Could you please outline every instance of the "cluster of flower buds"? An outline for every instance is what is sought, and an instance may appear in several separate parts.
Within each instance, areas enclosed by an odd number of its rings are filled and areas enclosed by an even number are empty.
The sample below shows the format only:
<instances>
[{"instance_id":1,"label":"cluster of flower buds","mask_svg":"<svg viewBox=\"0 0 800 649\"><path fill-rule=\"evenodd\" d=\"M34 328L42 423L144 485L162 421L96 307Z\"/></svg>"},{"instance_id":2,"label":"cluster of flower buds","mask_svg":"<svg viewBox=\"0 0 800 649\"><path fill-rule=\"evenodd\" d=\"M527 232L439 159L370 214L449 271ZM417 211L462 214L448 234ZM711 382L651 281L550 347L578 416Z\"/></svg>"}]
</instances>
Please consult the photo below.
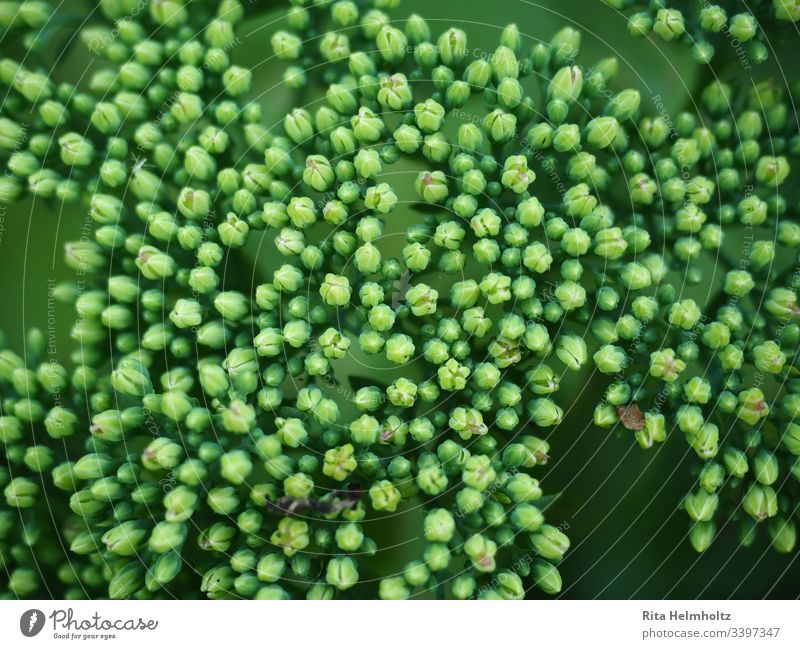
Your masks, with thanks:
<instances>
[{"instance_id":1,"label":"cluster of flower buds","mask_svg":"<svg viewBox=\"0 0 800 649\"><path fill-rule=\"evenodd\" d=\"M516 433L525 417L522 389L501 374L503 345L519 345L521 334L487 336L486 294L511 291L510 276L499 273L455 286L446 308L437 304L439 291L420 279L431 260L442 270L429 281L448 286L465 265L462 224L434 214L447 195L446 163L453 145L441 133L445 113L438 90L415 102L400 59L386 49L382 1L360 19L353 3L292 8L289 22L302 31L323 20L335 25L355 10L356 35L326 32L317 47L326 61L352 40L343 75L331 80L314 116L304 107L263 121L260 105L240 99L250 91L251 72L229 62L242 7L226 0L214 15L189 17L182 3L160 3L134 17L131 3L103 3L114 28L84 30L82 41L110 65L91 76L88 93L53 85L46 74L7 60L9 93L22 93L22 79L39 74L38 95L26 94L15 103L30 114L31 144L16 147L12 113L7 116L10 201L27 192L55 202L84 201L92 234L67 245L65 259L76 278L57 287L56 298L75 305L71 369L56 370L57 386L50 385L49 365L27 367L37 356L5 352L3 374L4 495L9 522L29 509L47 521L51 508L68 514L52 522L78 567L54 580L36 570L34 543L24 557L10 525L3 530L4 558L21 557L9 590L20 597L63 583L66 596L105 593L112 597L183 596L268 598L353 596L405 597L434 590L451 597L522 597L534 584L551 594L561 589L557 563L570 543L560 530L544 522L542 489L528 470L547 461L547 443L536 435ZM376 177L403 155L385 122L404 127L407 153L421 152L432 169L415 171L417 212L405 225L402 261L383 252L400 193ZM532 175L519 155L503 168L495 161L485 172L514 185ZM379 519L402 520L402 539L369 537ZM280 32L273 37L277 56L291 59L298 35ZM419 558L390 568L398 541L418 546ZM369 354L381 357L380 379L357 381ZM460 147L480 183L477 140ZM561 409L542 397L536 409L556 423ZM500 215L486 208L481 216L496 236ZM372 76L396 57L398 73ZM487 361L474 363L472 331ZM479 191L463 194L477 213ZM541 220L540 206L529 200L530 218ZM398 107L390 119L377 96ZM59 507L53 483L67 495ZM534 281L520 287L532 298ZM483 139L475 125L465 134ZM395 285L413 272L404 290ZM489 430L500 415L503 429Z\"/></svg>"},{"instance_id":2,"label":"cluster of flower buds","mask_svg":"<svg viewBox=\"0 0 800 649\"><path fill-rule=\"evenodd\" d=\"M692 58L700 64L710 63L721 48L733 50L736 59L749 69L752 65L766 61L775 46L774 40L784 35L796 36L796 28L792 23L800 22L800 5L794 0L756 0L746 3L730 1L712 2L708 0L702 0L688 10L685 3L674 0L603 0L610 7L628 13L628 31L633 37L642 38L652 35L665 42L682 41L691 47Z\"/></svg>"},{"instance_id":3,"label":"cluster of flower buds","mask_svg":"<svg viewBox=\"0 0 800 649\"><path fill-rule=\"evenodd\" d=\"M422 17L389 20L398 0L292 2L285 26L270 38L275 57L288 63L280 88L258 96L251 71L230 62L244 10L237 0L192 4L101 1L110 26L83 30L82 41L108 64L92 74L86 91L51 81L46 70L8 59L0 60L0 80L9 96L0 115L0 155L11 173L0 179L0 201L33 196L85 205L89 234L66 246L65 259L75 276L53 292L75 308L73 353L64 366L43 359L41 334L32 332L25 355L0 351L0 561L11 576L11 595L219 598L443 597L519 599L534 587L552 595L562 590L558 565L570 545L561 525L545 522L546 497L536 476L549 454L548 438L576 398L558 390L565 375L608 377L593 422L628 434L645 448L679 430L705 464L686 502L694 547L707 548L722 517L766 523L776 549L793 548L800 473L800 380L797 375L800 224L788 174L800 147L789 95L770 82L737 91L720 80L704 90L702 112L642 117L638 90L613 88L617 59L579 65L580 33L567 26L548 42L527 46L516 25L506 27L494 52L476 50L455 26L437 34ZM270 111L271 97L297 89L298 105L285 114ZM35 34L47 25L46 3L20 2L41 7L44 18L19 19ZM747 522L743 539L749 543L756 527Z\"/></svg>"},{"instance_id":4,"label":"cluster of flower buds","mask_svg":"<svg viewBox=\"0 0 800 649\"><path fill-rule=\"evenodd\" d=\"M795 548L800 471L800 429L796 421L800 412L800 304L800 236L795 189L789 173L800 152L798 124L789 107L798 98L797 87L791 97L775 82L768 80L739 90L720 80L703 89L700 114L680 113L672 120L664 116L641 120L642 141L623 156L632 206L650 226L650 235L671 261L653 295L633 295L617 322L596 317L590 326L605 347L596 361L599 371L619 372L594 414L597 425L630 428L641 446L648 447L674 432L683 436L702 463L695 486L684 502L693 523L689 538L698 552L706 549L716 535L719 523L738 525L742 544L752 544L757 530L765 527L776 550L787 554ZM637 334L627 343L620 326L627 318Z\"/></svg>"}]
</instances>

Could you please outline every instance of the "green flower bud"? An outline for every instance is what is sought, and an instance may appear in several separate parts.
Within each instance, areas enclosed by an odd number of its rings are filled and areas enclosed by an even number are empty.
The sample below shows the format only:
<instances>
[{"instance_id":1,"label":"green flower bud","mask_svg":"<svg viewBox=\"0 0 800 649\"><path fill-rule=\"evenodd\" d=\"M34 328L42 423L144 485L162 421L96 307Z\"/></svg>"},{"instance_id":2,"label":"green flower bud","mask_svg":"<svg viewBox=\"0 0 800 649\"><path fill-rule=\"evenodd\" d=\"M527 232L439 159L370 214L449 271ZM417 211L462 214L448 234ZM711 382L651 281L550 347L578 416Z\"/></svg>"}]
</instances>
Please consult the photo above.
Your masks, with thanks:
<instances>
[{"instance_id":1,"label":"green flower bud","mask_svg":"<svg viewBox=\"0 0 800 649\"><path fill-rule=\"evenodd\" d=\"M448 66L459 65L466 55L467 51L467 36L462 30L455 28L450 28L441 35L437 42L438 50L442 63Z\"/></svg>"},{"instance_id":2,"label":"green flower bud","mask_svg":"<svg viewBox=\"0 0 800 649\"><path fill-rule=\"evenodd\" d=\"M477 59L469 64L465 69L463 78L466 83L478 88L485 88L488 84L491 78L492 72L492 67L489 62L484 59Z\"/></svg>"},{"instance_id":3,"label":"green flower bud","mask_svg":"<svg viewBox=\"0 0 800 649\"><path fill-rule=\"evenodd\" d=\"M753 350L754 360L755 367L763 372L771 374L777 374L781 372L787 360L779 345L773 339L756 346Z\"/></svg>"},{"instance_id":4,"label":"green flower bud","mask_svg":"<svg viewBox=\"0 0 800 649\"><path fill-rule=\"evenodd\" d=\"M556 349L556 355L569 369L576 370L586 363L588 356L586 344L582 338L572 335L563 335L559 337Z\"/></svg>"},{"instance_id":5,"label":"green flower bud","mask_svg":"<svg viewBox=\"0 0 800 649\"><path fill-rule=\"evenodd\" d=\"M728 31L733 39L743 42L749 41L756 35L757 29L757 24L755 19L750 13L740 13L732 17L728 24Z\"/></svg>"},{"instance_id":6,"label":"green flower bud","mask_svg":"<svg viewBox=\"0 0 800 649\"><path fill-rule=\"evenodd\" d=\"M346 552L356 552L361 546L365 538L360 526L356 523L346 523L337 528L335 536L337 545Z\"/></svg>"},{"instance_id":7,"label":"green flower bud","mask_svg":"<svg viewBox=\"0 0 800 649\"><path fill-rule=\"evenodd\" d=\"M724 9L718 5L707 5L702 8L700 12L700 25L702 29L710 32L717 33L722 30L727 22L727 15Z\"/></svg>"},{"instance_id":8,"label":"green flower bud","mask_svg":"<svg viewBox=\"0 0 800 649\"><path fill-rule=\"evenodd\" d=\"M352 587L358 583L359 575L355 560L349 557L337 557L330 560L327 565L325 580L330 584L338 589L343 591Z\"/></svg>"},{"instance_id":9,"label":"green flower bud","mask_svg":"<svg viewBox=\"0 0 800 649\"><path fill-rule=\"evenodd\" d=\"M538 398L528 404L528 412L531 418L538 426L545 427L550 427L558 425L563 420L563 410L549 399L543 398Z\"/></svg>"},{"instance_id":10,"label":"green flower bud","mask_svg":"<svg viewBox=\"0 0 800 649\"><path fill-rule=\"evenodd\" d=\"M33 472L40 473L50 468L53 462L53 452L47 447L39 445L27 447L23 460L26 466Z\"/></svg>"},{"instance_id":11,"label":"green flower bud","mask_svg":"<svg viewBox=\"0 0 800 649\"><path fill-rule=\"evenodd\" d=\"M562 64L568 61L574 60L577 56L580 48L580 43L581 37L580 32L570 27L564 27L555 34L550 43L550 47L552 51L552 57L557 64Z\"/></svg>"},{"instance_id":12,"label":"green flower bud","mask_svg":"<svg viewBox=\"0 0 800 649\"><path fill-rule=\"evenodd\" d=\"M604 117L597 117L589 121L586 127L586 140L589 145L598 149L603 149L609 147L616 139L620 131L620 127L617 118L610 116Z\"/></svg>"},{"instance_id":13,"label":"green flower bud","mask_svg":"<svg viewBox=\"0 0 800 649\"><path fill-rule=\"evenodd\" d=\"M650 354L650 375L664 380L670 383L674 382L678 377L679 373L685 369L686 363L682 360L675 357L674 349L665 349L654 352Z\"/></svg>"},{"instance_id":14,"label":"green flower bud","mask_svg":"<svg viewBox=\"0 0 800 649\"><path fill-rule=\"evenodd\" d=\"M383 480L375 483L370 487L369 494L373 508L378 511L387 511L391 512L395 511L401 499L401 494L391 481Z\"/></svg>"},{"instance_id":15,"label":"green flower bud","mask_svg":"<svg viewBox=\"0 0 800 649\"><path fill-rule=\"evenodd\" d=\"M137 548L147 535L147 531L137 521L128 521L117 526L104 533L101 539L108 551L121 556L131 556L137 553Z\"/></svg>"},{"instance_id":16,"label":"green flower bud","mask_svg":"<svg viewBox=\"0 0 800 649\"><path fill-rule=\"evenodd\" d=\"M786 519L781 515L770 520L767 528L770 536L773 548L778 552L782 554L788 554L792 552L796 546L797 536L797 530L794 522Z\"/></svg>"},{"instance_id":17,"label":"green flower bud","mask_svg":"<svg viewBox=\"0 0 800 649\"><path fill-rule=\"evenodd\" d=\"M379 141L383 134L385 125L381 118L374 113L367 107L361 107L356 115L351 118L351 124L355 137L361 142L369 144Z\"/></svg>"},{"instance_id":18,"label":"green flower bud","mask_svg":"<svg viewBox=\"0 0 800 649\"><path fill-rule=\"evenodd\" d=\"M775 491L769 486L763 486L754 482L746 492L742 500L742 506L745 512L751 516L757 522L761 522L776 515L778 506Z\"/></svg>"},{"instance_id":19,"label":"green flower bud","mask_svg":"<svg viewBox=\"0 0 800 649\"><path fill-rule=\"evenodd\" d=\"M566 281L559 284L555 289L554 294L562 309L569 311L582 307L585 303L586 299L586 293L584 288L575 282L570 281Z\"/></svg>"},{"instance_id":20,"label":"green flower bud","mask_svg":"<svg viewBox=\"0 0 800 649\"><path fill-rule=\"evenodd\" d=\"M545 559L557 561L561 559L569 548L570 543L568 537L557 528L550 525L543 525L536 534L531 534L530 539L534 549L537 554Z\"/></svg>"},{"instance_id":21,"label":"green flower bud","mask_svg":"<svg viewBox=\"0 0 800 649\"><path fill-rule=\"evenodd\" d=\"M121 365L111 373L111 383L115 390L126 395L137 396L141 397L153 391L153 387L147 371L143 366L135 364Z\"/></svg>"},{"instance_id":22,"label":"green flower bud","mask_svg":"<svg viewBox=\"0 0 800 649\"><path fill-rule=\"evenodd\" d=\"M710 493L704 490L697 490L687 495L684 500L684 506L692 521L709 521L713 518L718 506L718 497L715 493Z\"/></svg>"},{"instance_id":23,"label":"green flower bud","mask_svg":"<svg viewBox=\"0 0 800 649\"><path fill-rule=\"evenodd\" d=\"M6 500L9 506L20 509L32 507L36 504L39 488L37 484L26 478L18 477L10 481L5 487L3 493Z\"/></svg>"},{"instance_id":24,"label":"green flower bud","mask_svg":"<svg viewBox=\"0 0 800 649\"><path fill-rule=\"evenodd\" d=\"M754 475L757 481L764 485L772 485L778 478L779 470L777 457L773 454L762 450L755 456L753 465L754 471Z\"/></svg>"},{"instance_id":25,"label":"green flower bud","mask_svg":"<svg viewBox=\"0 0 800 649\"><path fill-rule=\"evenodd\" d=\"M273 583L279 580L285 571L286 561L283 555L275 553L270 553L261 557L256 567L256 573L259 580L263 582Z\"/></svg>"},{"instance_id":26,"label":"green flower bud","mask_svg":"<svg viewBox=\"0 0 800 649\"><path fill-rule=\"evenodd\" d=\"M469 575L460 575L454 579L451 586L453 597L457 599L465 600L471 598L474 592L476 586L475 579Z\"/></svg>"},{"instance_id":27,"label":"green flower bud","mask_svg":"<svg viewBox=\"0 0 800 649\"><path fill-rule=\"evenodd\" d=\"M239 400L233 400L229 406L222 411L222 424L225 430L233 433L244 434L249 433L255 420L255 410L247 404Z\"/></svg>"},{"instance_id":28,"label":"green flower bud","mask_svg":"<svg viewBox=\"0 0 800 649\"><path fill-rule=\"evenodd\" d=\"M250 90L252 75L251 70L237 66L231 66L222 74L222 80L226 93L231 96L236 97L248 93Z\"/></svg>"},{"instance_id":29,"label":"green flower bud","mask_svg":"<svg viewBox=\"0 0 800 649\"><path fill-rule=\"evenodd\" d=\"M781 21L792 22L796 22L800 21L800 8L790 0L773 0L773 5L776 18Z\"/></svg>"},{"instance_id":30,"label":"green flower bud","mask_svg":"<svg viewBox=\"0 0 800 649\"><path fill-rule=\"evenodd\" d=\"M670 41L684 34L685 30L684 18L680 11L669 9L659 9L657 13L655 22L653 26L653 31L665 41Z\"/></svg>"},{"instance_id":31,"label":"green flower bud","mask_svg":"<svg viewBox=\"0 0 800 649\"><path fill-rule=\"evenodd\" d=\"M519 75L519 65L515 54L512 48L501 45L494 52L491 57L491 66L494 77L498 83L506 79L516 79Z\"/></svg>"},{"instance_id":32,"label":"green flower bud","mask_svg":"<svg viewBox=\"0 0 800 649\"><path fill-rule=\"evenodd\" d=\"M548 87L548 97L552 99L563 101L569 103L573 103L580 97L583 84L583 74L581 68L576 66L562 68L555 73Z\"/></svg>"},{"instance_id":33,"label":"green flower bud","mask_svg":"<svg viewBox=\"0 0 800 649\"><path fill-rule=\"evenodd\" d=\"M243 484L252 471L253 465L247 452L239 449L231 451L223 455L220 459L220 473L224 479L233 484Z\"/></svg>"},{"instance_id":34,"label":"green flower bud","mask_svg":"<svg viewBox=\"0 0 800 649\"><path fill-rule=\"evenodd\" d=\"M800 456L800 425L793 423L789 423L782 435L781 440L783 444L789 451L793 455Z\"/></svg>"},{"instance_id":35,"label":"green flower bud","mask_svg":"<svg viewBox=\"0 0 800 649\"><path fill-rule=\"evenodd\" d=\"M222 552L227 551L230 546L232 540L236 533L236 529L230 526L221 523L217 523L202 531L198 537L198 546L203 550Z\"/></svg>"},{"instance_id":36,"label":"green flower bud","mask_svg":"<svg viewBox=\"0 0 800 649\"><path fill-rule=\"evenodd\" d=\"M747 474L748 468L748 463L746 455L741 450L734 448L727 448L723 455L723 461L728 472L735 477L740 478Z\"/></svg>"},{"instance_id":37,"label":"green flower bud","mask_svg":"<svg viewBox=\"0 0 800 649\"><path fill-rule=\"evenodd\" d=\"M148 541L148 547L155 552L159 554L168 553L175 550L179 550L182 546L186 537L187 529L182 523L169 522L161 521L152 529Z\"/></svg>"},{"instance_id":38,"label":"green flower bud","mask_svg":"<svg viewBox=\"0 0 800 649\"><path fill-rule=\"evenodd\" d=\"M741 391L738 396L739 402L739 407L737 412L737 416L749 425L755 425L763 418L769 414L769 407L762 392L757 388L753 388Z\"/></svg>"},{"instance_id":39,"label":"green flower bud","mask_svg":"<svg viewBox=\"0 0 800 649\"><path fill-rule=\"evenodd\" d=\"M276 57L282 60L295 60L299 58L302 48L301 40L295 35L285 31L278 31L271 37L271 45Z\"/></svg>"},{"instance_id":40,"label":"green flower bud","mask_svg":"<svg viewBox=\"0 0 800 649\"><path fill-rule=\"evenodd\" d=\"M383 600L395 600L406 599L410 597L411 592L406 583L403 577L389 577L381 580L379 584L379 598Z\"/></svg>"},{"instance_id":41,"label":"green flower bud","mask_svg":"<svg viewBox=\"0 0 800 649\"><path fill-rule=\"evenodd\" d=\"M323 156L315 155L306 157L306 165L303 174L303 181L316 191L323 192L329 189L333 184L335 180L334 172L328 160Z\"/></svg>"},{"instance_id":42,"label":"green flower bud","mask_svg":"<svg viewBox=\"0 0 800 649\"><path fill-rule=\"evenodd\" d=\"M69 166L86 166L91 163L94 151L92 143L88 140L76 133L67 133L58 140L61 151L61 158L64 163Z\"/></svg>"},{"instance_id":43,"label":"green flower bud","mask_svg":"<svg viewBox=\"0 0 800 649\"><path fill-rule=\"evenodd\" d=\"M283 548L285 555L291 557L298 551L304 549L311 542L308 533L308 524L303 521L295 520L288 518L282 518L278 525L278 529L271 536L270 541L274 544Z\"/></svg>"},{"instance_id":44,"label":"green flower bud","mask_svg":"<svg viewBox=\"0 0 800 649\"><path fill-rule=\"evenodd\" d=\"M140 559L137 558L123 566L113 574L109 582L108 592L110 599L126 599L141 588L144 584L144 568Z\"/></svg>"},{"instance_id":45,"label":"green flower bud","mask_svg":"<svg viewBox=\"0 0 800 649\"><path fill-rule=\"evenodd\" d=\"M702 488L709 493L713 493L724 483L725 477L725 470L721 465L715 462L710 462L705 465L700 475L699 481Z\"/></svg>"},{"instance_id":46,"label":"green flower bud","mask_svg":"<svg viewBox=\"0 0 800 649\"><path fill-rule=\"evenodd\" d=\"M691 402L705 404L711 399L711 386L709 382L699 377L692 377L684 386L684 394L687 400Z\"/></svg>"},{"instance_id":47,"label":"green flower bud","mask_svg":"<svg viewBox=\"0 0 800 649\"><path fill-rule=\"evenodd\" d=\"M155 591L164 585L169 583L177 577L182 567L182 561L180 555L176 552L169 552L163 554L157 558L155 562L148 571L145 580L145 584L148 590Z\"/></svg>"},{"instance_id":48,"label":"green flower bud","mask_svg":"<svg viewBox=\"0 0 800 649\"><path fill-rule=\"evenodd\" d=\"M297 144L301 144L313 137L314 131L311 115L305 109L295 109L285 116L283 124L284 129L289 137Z\"/></svg>"},{"instance_id":49,"label":"green flower bud","mask_svg":"<svg viewBox=\"0 0 800 649\"><path fill-rule=\"evenodd\" d=\"M703 552L708 548L713 540L716 533L716 526L713 521L700 521L693 524L690 530L689 539L692 546L697 552Z\"/></svg>"},{"instance_id":50,"label":"green flower bud","mask_svg":"<svg viewBox=\"0 0 800 649\"><path fill-rule=\"evenodd\" d=\"M354 456L354 447L350 444L346 444L342 446L329 449L325 454L324 458L323 473L328 476L340 482L344 481L357 467L357 462Z\"/></svg>"},{"instance_id":51,"label":"green flower bud","mask_svg":"<svg viewBox=\"0 0 800 649\"><path fill-rule=\"evenodd\" d=\"M416 152L422 144L422 134L415 127L404 124L394 131L393 135L395 143L398 149L404 153L410 154Z\"/></svg>"},{"instance_id":52,"label":"green flower bud","mask_svg":"<svg viewBox=\"0 0 800 649\"><path fill-rule=\"evenodd\" d=\"M0 150L10 152L18 149L25 140L26 136L24 128L15 122L4 117L0 119Z\"/></svg>"},{"instance_id":53,"label":"green flower bud","mask_svg":"<svg viewBox=\"0 0 800 649\"><path fill-rule=\"evenodd\" d=\"M464 544L464 552L470 559L474 568L479 572L494 572L496 566L495 559L497 548L496 544L481 534L474 534Z\"/></svg>"},{"instance_id":54,"label":"green flower bud","mask_svg":"<svg viewBox=\"0 0 800 649\"><path fill-rule=\"evenodd\" d=\"M425 100L425 102L417 104L414 109L415 121L420 130L425 133L434 133L440 129L444 121L445 111L444 107L432 99Z\"/></svg>"},{"instance_id":55,"label":"green flower bud","mask_svg":"<svg viewBox=\"0 0 800 649\"><path fill-rule=\"evenodd\" d=\"M349 304L351 296L351 291L349 282L346 277L327 273L319 291L320 295L327 305L334 306L338 306L343 307Z\"/></svg>"},{"instance_id":56,"label":"green flower bud","mask_svg":"<svg viewBox=\"0 0 800 649\"><path fill-rule=\"evenodd\" d=\"M524 193L535 179L537 174L527 168L527 159L523 156L510 156L506 161L504 165L504 172L501 179L503 185L518 194Z\"/></svg>"},{"instance_id":57,"label":"green flower bud","mask_svg":"<svg viewBox=\"0 0 800 649\"><path fill-rule=\"evenodd\" d=\"M516 133L517 118L514 114L508 113L498 107L483 120L483 124L484 128L492 140L497 143L504 143L510 140Z\"/></svg>"},{"instance_id":58,"label":"green flower bud","mask_svg":"<svg viewBox=\"0 0 800 649\"><path fill-rule=\"evenodd\" d=\"M415 43L419 43L429 41L431 37L431 32L427 23L423 17L415 13L408 17L406 25L406 33L411 41Z\"/></svg>"},{"instance_id":59,"label":"green flower bud","mask_svg":"<svg viewBox=\"0 0 800 649\"><path fill-rule=\"evenodd\" d=\"M621 371L627 363L627 357L623 349L617 346L611 345L604 345L594 354L593 359L599 371L605 374L615 374Z\"/></svg>"},{"instance_id":60,"label":"green flower bud","mask_svg":"<svg viewBox=\"0 0 800 649\"><path fill-rule=\"evenodd\" d=\"M580 147L580 130L577 124L561 124L556 130L554 135L552 144L554 149L558 152L574 152Z\"/></svg>"},{"instance_id":61,"label":"green flower bud","mask_svg":"<svg viewBox=\"0 0 800 649\"><path fill-rule=\"evenodd\" d=\"M97 551L99 547L100 535L89 531L85 531L77 535L72 542L69 549L79 555L88 555Z\"/></svg>"},{"instance_id":62,"label":"green flower bud","mask_svg":"<svg viewBox=\"0 0 800 649\"><path fill-rule=\"evenodd\" d=\"M421 561L413 561L406 564L403 575L407 583L413 587L418 586L424 586L428 581L430 577L430 569Z\"/></svg>"},{"instance_id":63,"label":"green flower bud","mask_svg":"<svg viewBox=\"0 0 800 649\"><path fill-rule=\"evenodd\" d=\"M393 210L398 200L397 196L392 190L390 186L386 183L382 183L377 186L368 188L364 201L367 208L375 211L381 214L385 214Z\"/></svg>"},{"instance_id":64,"label":"green flower bud","mask_svg":"<svg viewBox=\"0 0 800 649\"><path fill-rule=\"evenodd\" d=\"M378 50L383 58L389 62L399 62L404 58L408 44L407 38L403 32L393 27L387 25L383 27L377 35L376 39L376 43Z\"/></svg>"},{"instance_id":65,"label":"green flower bud","mask_svg":"<svg viewBox=\"0 0 800 649\"><path fill-rule=\"evenodd\" d=\"M531 570L531 575L534 582L544 593L552 595L560 592L562 585L562 580L557 568L550 563L542 560L535 560Z\"/></svg>"},{"instance_id":66,"label":"green flower bud","mask_svg":"<svg viewBox=\"0 0 800 649\"><path fill-rule=\"evenodd\" d=\"M455 522L450 512L445 509L438 508L432 510L426 515L424 523L424 532L426 540L433 542L439 542L446 543L451 540L455 531Z\"/></svg>"}]
</instances>

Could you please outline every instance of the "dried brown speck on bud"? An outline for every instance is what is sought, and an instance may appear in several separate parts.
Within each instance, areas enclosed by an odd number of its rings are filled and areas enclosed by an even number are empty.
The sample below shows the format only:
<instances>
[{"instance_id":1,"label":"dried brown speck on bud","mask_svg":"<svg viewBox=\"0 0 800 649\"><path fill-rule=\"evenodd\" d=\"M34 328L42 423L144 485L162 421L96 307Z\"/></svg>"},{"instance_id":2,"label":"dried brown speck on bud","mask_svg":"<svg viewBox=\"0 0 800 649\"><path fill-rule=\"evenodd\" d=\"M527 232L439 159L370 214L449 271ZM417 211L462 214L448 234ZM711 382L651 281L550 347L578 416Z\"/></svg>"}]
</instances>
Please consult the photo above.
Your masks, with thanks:
<instances>
[{"instance_id":1,"label":"dried brown speck on bud","mask_svg":"<svg viewBox=\"0 0 800 649\"><path fill-rule=\"evenodd\" d=\"M637 404L633 403L625 405L617 406L616 410L624 427L630 430L637 431L643 429L645 424L645 416Z\"/></svg>"}]
</instances>

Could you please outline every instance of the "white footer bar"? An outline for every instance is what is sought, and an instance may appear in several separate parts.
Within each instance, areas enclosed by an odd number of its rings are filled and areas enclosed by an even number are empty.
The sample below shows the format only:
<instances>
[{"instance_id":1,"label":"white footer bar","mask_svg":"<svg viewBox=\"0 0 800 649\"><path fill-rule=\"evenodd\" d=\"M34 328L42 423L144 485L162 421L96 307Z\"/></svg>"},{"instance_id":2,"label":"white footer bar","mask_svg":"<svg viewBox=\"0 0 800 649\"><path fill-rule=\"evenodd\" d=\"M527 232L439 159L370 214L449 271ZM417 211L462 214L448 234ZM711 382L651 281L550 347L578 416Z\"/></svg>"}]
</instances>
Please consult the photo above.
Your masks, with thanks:
<instances>
[{"instance_id":1,"label":"white footer bar","mask_svg":"<svg viewBox=\"0 0 800 649\"><path fill-rule=\"evenodd\" d=\"M102 647L146 649L173 646L196 648L241 649L245 647L335 649L389 649L488 648L600 646L627 647L667 646L726 647L800 647L800 601L647 601L377 602L134 601L57 602L49 601L0 601L0 647Z\"/></svg>"}]
</instances>

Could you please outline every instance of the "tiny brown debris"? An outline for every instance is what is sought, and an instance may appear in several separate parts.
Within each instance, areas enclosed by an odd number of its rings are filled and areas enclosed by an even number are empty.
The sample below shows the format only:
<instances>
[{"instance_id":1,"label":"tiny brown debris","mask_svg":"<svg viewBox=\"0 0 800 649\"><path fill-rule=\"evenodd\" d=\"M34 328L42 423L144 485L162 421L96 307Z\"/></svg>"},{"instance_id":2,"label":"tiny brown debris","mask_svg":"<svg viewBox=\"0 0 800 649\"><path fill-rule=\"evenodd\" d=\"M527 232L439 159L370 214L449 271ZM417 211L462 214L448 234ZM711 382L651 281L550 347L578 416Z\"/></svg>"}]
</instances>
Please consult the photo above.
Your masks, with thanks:
<instances>
[{"instance_id":1,"label":"tiny brown debris","mask_svg":"<svg viewBox=\"0 0 800 649\"><path fill-rule=\"evenodd\" d=\"M267 509L288 516L298 515L308 511L314 511L324 514L335 514L347 509L357 506L361 499L362 491L360 485L354 483L346 488L331 491L325 498L318 500L307 498L296 499L290 496L282 496L275 502L267 501Z\"/></svg>"},{"instance_id":2,"label":"tiny brown debris","mask_svg":"<svg viewBox=\"0 0 800 649\"><path fill-rule=\"evenodd\" d=\"M637 431L642 430L645 425L645 415L635 402L630 404L617 406L616 410L621 421L624 427L630 430Z\"/></svg>"}]
</instances>

